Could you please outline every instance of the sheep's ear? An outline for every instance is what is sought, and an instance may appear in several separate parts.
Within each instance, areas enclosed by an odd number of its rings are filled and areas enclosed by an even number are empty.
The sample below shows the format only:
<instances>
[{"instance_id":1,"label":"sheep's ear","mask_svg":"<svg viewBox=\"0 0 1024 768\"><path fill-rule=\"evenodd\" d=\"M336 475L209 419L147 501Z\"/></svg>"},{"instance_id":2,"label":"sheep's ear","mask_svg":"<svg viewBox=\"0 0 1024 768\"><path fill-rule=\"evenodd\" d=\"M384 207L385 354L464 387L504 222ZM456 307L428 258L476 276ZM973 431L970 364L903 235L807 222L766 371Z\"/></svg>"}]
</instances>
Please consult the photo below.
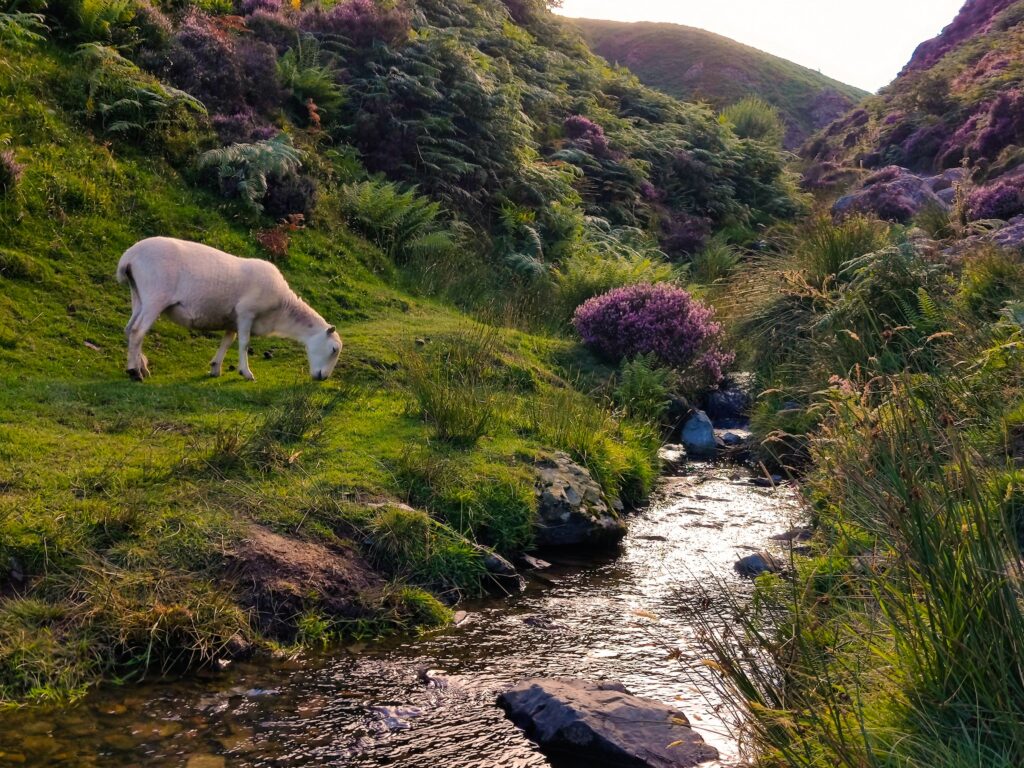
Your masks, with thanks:
<instances>
[{"instance_id":1,"label":"sheep's ear","mask_svg":"<svg viewBox=\"0 0 1024 768\"><path fill-rule=\"evenodd\" d=\"M335 326L331 325L326 330L326 335L330 336L332 334L336 331Z\"/></svg>"}]
</instances>

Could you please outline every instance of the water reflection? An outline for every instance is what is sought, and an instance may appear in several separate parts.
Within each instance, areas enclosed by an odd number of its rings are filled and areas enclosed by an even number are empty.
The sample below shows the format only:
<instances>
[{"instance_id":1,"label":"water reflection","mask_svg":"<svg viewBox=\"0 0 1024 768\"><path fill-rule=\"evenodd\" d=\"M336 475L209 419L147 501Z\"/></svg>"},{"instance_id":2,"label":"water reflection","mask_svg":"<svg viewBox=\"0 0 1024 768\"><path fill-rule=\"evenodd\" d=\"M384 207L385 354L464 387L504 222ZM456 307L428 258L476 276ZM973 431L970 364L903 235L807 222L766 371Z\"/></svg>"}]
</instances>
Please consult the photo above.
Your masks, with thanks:
<instances>
[{"instance_id":1,"label":"water reflection","mask_svg":"<svg viewBox=\"0 0 1024 768\"><path fill-rule=\"evenodd\" d=\"M691 476L668 479L651 506L633 519L621 552L598 562L560 558L518 597L467 604L468 618L459 626L423 637L364 646L272 664L241 664L216 677L97 692L81 705L58 713L9 714L0 735L0 765L179 766L194 768L285 766L426 766L530 768L553 765L503 715L493 702L499 690L526 676L581 676L619 679L635 693L680 707L702 735L722 752L724 765L735 759L736 749L719 718L719 704L691 681L701 664L691 617L706 606L706 589L719 579L732 590L750 588L731 571L736 558L765 546L769 537L788 528L798 510L792 491L753 488L736 469L706 468Z\"/></svg>"}]
</instances>

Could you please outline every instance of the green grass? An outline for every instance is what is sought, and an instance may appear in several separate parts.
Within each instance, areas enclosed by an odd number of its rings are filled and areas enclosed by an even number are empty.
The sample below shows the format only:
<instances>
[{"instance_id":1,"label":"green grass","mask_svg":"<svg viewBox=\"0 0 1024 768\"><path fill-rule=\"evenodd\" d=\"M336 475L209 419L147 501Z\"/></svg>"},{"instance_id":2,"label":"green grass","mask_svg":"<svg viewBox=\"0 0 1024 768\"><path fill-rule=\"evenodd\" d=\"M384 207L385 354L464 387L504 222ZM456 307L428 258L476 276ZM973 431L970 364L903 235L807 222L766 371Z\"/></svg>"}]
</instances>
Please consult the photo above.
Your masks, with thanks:
<instances>
[{"instance_id":1,"label":"green grass","mask_svg":"<svg viewBox=\"0 0 1024 768\"><path fill-rule=\"evenodd\" d=\"M534 497L529 465L540 452L572 445L594 467L609 495L641 496L651 485L656 459L641 429L600 413L599 463L580 441L523 414L548 410L554 393L575 392L577 414L596 407L565 379L564 361L596 365L569 340L532 334L498 324L486 327L451 306L424 296L384 252L346 228L328 191L315 226L292 233L290 249L277 263L292 286L339 329L346 347L332 380L311 384L301 346L277 339L254 339L256 383L228 371L218 380L205 375L218 339L160 321L145 342L153 376L141 385L125 376L123 327L129 315L129 295L113 278L119 255L139 238L157 233L196 239L237 254L264 258L251 215L192 182L190 166L174 167L141 149L104 143L79 127L59 103L65 56L48 48L14 57L0 73L0 137L8 137L26 172L15 192L0 197L0 560L0 705L73 698L98 681L193 668L223 654L239 635L265 644L225 571L225 554L256 524L295 539L357 549L394 585L381 596L366 595L369 615L345 621L323 611L314 594L284 640L320 644L344 634L364 634L441 623L450 615L425 589L449 599L482 590L484 545L512 554L531 546ZM429 372L443 369L430 358L447 348L442 359L484 386L494 405L491 417L474 421L471 440L445 441L452 418L441 413L417 376L416 339ZM463 394L465 381L429 380L440 395ZM412 500L418 510L376 504L387 499ZM483 351L463 346L476 335ZM7 573L11 562L26 582Z\"/></svg>"}]
</instances>

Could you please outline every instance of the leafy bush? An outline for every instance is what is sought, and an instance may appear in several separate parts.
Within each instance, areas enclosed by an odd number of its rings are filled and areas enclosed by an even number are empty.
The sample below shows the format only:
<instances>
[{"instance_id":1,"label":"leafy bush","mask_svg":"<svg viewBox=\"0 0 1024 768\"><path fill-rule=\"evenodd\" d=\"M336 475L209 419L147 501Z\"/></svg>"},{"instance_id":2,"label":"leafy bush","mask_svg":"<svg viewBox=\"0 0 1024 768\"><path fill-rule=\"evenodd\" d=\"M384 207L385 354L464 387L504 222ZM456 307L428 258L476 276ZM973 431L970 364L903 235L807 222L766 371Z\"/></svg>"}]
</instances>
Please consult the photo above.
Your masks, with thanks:
<instances>
[{"instance_id":1,"label":"leafy bush","mask_svg":"<svg viewBox=\"0 0 1024 768\"><path fill-rule=\"evenodd\" d=\"M403 190L398 184L379 181L366 181L343 186L341 197L341 209L353 227L373 240L390 258L400 263L413 259L443 255L454 249L456 240L454 231L442 221L440 205L417 193L415 188Z\"/></svg>"},{"instance_id":2,"label":"leafy bush","mask_svg":"<svg viewBox=\"0 0 1024 768\"><path fill-rule=\"evenodd\" d=\"M615 288L642 283L652 284L672 281L676 276L676 269L665 260L664 255L646 233L632 228L605 228L591 225L586 228L578 246L566 259L551 272L556 294L557 310L560 318L570 319L575 309L588 299Z\"/></svg>"},{"instance_id":3,"label":"leafy bush","mask_svg":"<svg viewBox=\"0 0 1024 768\"><path fill-rule=\"evenodd\" d=\"M660 421L667 411L674 382L674 373L669 369L658 366L653 355L642 355L623 364L613 396L616 403L628 416L642 420L656 423Z\"/></svg>"},{"instance_id":4,"label":"leafy bush","mask_svg":"<svg viewBox=\"0 0 1024 768\"><path fill-rule=\"evenodd\" d=\"M404 41L409 33L410 17L408 11L399 5L385 7L371 0L344 0L326 11L316 8L304 14L301 23L303 29L321 34L338 35L357 46L369 46L378 40L390 45L397 45Z\"/></svg>"},{"instance_id":5,"label":"leafy bush","mask_svg":"<svg viewBox=\"0 0 1024 768\"><path fill-rule=\"evenodd\" d=\"M605 135L604 130L600 125L581 115L573 115L565 119L563 126L565 133L571 145L599 157L607 157L611 155L610 143Z\"/></svg>"},{"instance_id":6,"label":"leafy bush","mask_svg":"<svg viewBox=\"0 0 1024 768\"><path fill-rule=\"evenodd\" d=\"M830 216L822 215L809 220L798 232L793 248L796 261L810 284L821 287L832 281L839 279L845 268L851 261L888 245L888 230L880 221L859 215L850 216L834 223Z\"/></svg>"},{"instance_id":7,"label":"leafy bush","mask_svg":"<svg viewBox=\"0 0 1024 768\"><path fill-rule=\"evenodd\" d=\"M13 150L4 150L0 152L0 195L9 194L13 192L22 178L24 171L24 165L17 162Z\"/></svg>"},{"instance_id":8,"label":"leafy bush","mask_svg":"<svg viewBox=\"0 0 1024 768\"><path fill-rule=\"evenodd\" d=\"M43 14L19 12L1 12L0 17L0 42L15 48L19 48L43 41L46 29Z\"/></svg>"},{"instance_id":9,"label":"leafy bush","mask_svg":"<svg viewBox=\"0 0 1024 768\"><path fill-rule=\"evenodd\" d=\"M342 102L342 90L335 80L335 72L321 61L320 46L316 38L309 36L299 38L297 45L289 50L278 60L277 67L278 76L282 84L291 94L293 111L303 116L303 122L310 118L310 101L317 111L318 118L321 111L329 116L335 114Z\"/></svg>"},{"instance_id":10,"label":"leafy bush","mask_svg":"<svg viewBox=\"0 0 1024 768\"><path fill-rule=\"evenodd\" d=\"M750 139L770 144L781 144L785 129L778 109L760 97L751 96L725 108L720 115L723 121L732 128L735 134L741 138Z\"/></svg>"},{"instance_id":11,"label":"leafy bush","mask_svg":"<svg viewBox=\"0 0 1024 768\"><path fill-rule=\"evenodd\" d=\"M614 361L651 353L659 362L713 383L721 379L723 367L732 361L733 355L720 348L720 325L712 321L714 310L693 299L685 290L664 284L656 285L643 284L616 289L589 300L576 310L573 323L586 345L607 359Z\"/></svg>"},{"instance_id":12,"label":"leafy bush","mask_svg":"<svg viewBox=\"0 0 1024 768\"><path fill-rule=\"evenodd\" d=\"M189 94L170 87L145 74L134 64L112 48L94 43L79 46L76 56L85 82L80 88L85 97L82 111L86 119L96 123L107 133L134 136L164 134L175 129L187 129L193 125L192 114L205 113L205 107Z\"/></svg>"},{"instance_id":13,"label":"leafy bush","mask_svg":"<svg viewBox=\"0 0 1024 768\"><path fill-rule=\"evenodd\" d=\"M198 160L199 169L215 169L222 193L228 196L238 196L251 211L258 213L263 210L263 202L272 179L285 179L296 176L301 168L304 153L294 148L288 135L280 134L276 138L249 144L234 144L227 147L206 151Z\"/></svg>"}]
</instances>

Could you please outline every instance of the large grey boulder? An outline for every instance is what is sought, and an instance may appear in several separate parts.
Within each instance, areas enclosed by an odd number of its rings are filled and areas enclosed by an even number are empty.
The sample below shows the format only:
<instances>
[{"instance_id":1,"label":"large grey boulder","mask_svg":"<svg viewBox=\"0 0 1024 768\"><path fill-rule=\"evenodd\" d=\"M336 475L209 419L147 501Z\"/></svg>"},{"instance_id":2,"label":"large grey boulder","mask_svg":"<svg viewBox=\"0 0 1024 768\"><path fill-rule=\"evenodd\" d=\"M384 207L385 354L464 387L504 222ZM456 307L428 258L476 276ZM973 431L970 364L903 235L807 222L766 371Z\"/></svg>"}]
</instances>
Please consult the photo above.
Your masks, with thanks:
<instances>
[{"instance_id":1,"label":"large grey boulder","mask_svg":"<svg viewBox=\"0 0 1024 768\"><path fill-rule=\"evenodd\" d=\"M626 534L626 526L609 507L601 488L586 469L575 462L565 453L557 452L536 463L536 492L538 500L538 514L535 536L537 545L543 547L558 547L586 545L605 546L619 541Z\"/></svg>"},{"instance_id":2,"label":"large grey boulder","mask_svg":"<svg viewBox=\"0 0 1024 768\"><path fill-rule=\"evenodd\" d=\"M579 760L594 760L594 765L641 766L652 768L687 768L718 758L718 752L690 728L686 716L680 711L655 701L634 696L619 682L536 678L523 681L499 696L498 703L510 718L546 751L570 755Z\"/></svg>"},{"instance_id":3,"label":"large grey boulder","mask_svg":"<svg viewBox=\"0 0 1024 768\"><path fill-rule=\"evenodd\" d=\"M889 166L878 171L866 178L861 188L839 199L832 208L833 216L839 218L856 213L869 213L885 220L901 223L906 223L919 213L928 208L948 209L949 207L934 191L930 179L915 174L907 169L897 166Z\"/></svg>"},{"instance_id":4,"label":"large grey boulder","mask_svg":"<svg viewBox=\"0 0 1024 768\"><path fill-rule=\"evenodd\" d=\"M718 446L712 421L703 411L697 410L684 423L681 434L681 442L689 456L695 458L712 458L717 454Z\"/></svg>"}]
</instances>

